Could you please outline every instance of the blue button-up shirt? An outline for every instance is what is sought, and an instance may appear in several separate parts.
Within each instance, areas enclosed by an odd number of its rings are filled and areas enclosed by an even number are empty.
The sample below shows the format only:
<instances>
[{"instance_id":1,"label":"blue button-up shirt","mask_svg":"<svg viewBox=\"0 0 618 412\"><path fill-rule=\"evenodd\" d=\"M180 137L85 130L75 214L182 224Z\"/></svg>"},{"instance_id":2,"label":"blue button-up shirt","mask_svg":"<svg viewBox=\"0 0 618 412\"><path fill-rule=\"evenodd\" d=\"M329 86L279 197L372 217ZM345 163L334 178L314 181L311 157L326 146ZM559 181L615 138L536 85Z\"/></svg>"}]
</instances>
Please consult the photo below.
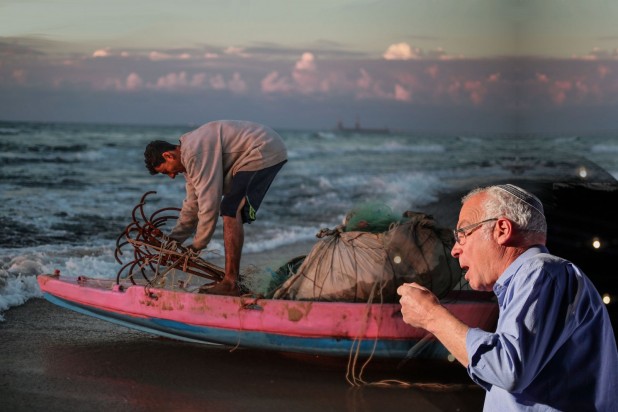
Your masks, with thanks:
<instances>
[{"instance_id":1,"label":"blue button-up shirt","mask_svg":"<svg viewBox=\"0 0 618 412\"><path fill-rule=\"evenodd\" d=\"M484 411L618 411L618 353L615 339L607 311L591 281L573 264L563 259L550 255L545 247L537 246L529 249L515 260L500 277L493 288L498 300L500 313L496 333L490 333L477 329L470 329L466 338L469 364L468 373L474 381L487 389Z\"/></svg>"}]
</instances>

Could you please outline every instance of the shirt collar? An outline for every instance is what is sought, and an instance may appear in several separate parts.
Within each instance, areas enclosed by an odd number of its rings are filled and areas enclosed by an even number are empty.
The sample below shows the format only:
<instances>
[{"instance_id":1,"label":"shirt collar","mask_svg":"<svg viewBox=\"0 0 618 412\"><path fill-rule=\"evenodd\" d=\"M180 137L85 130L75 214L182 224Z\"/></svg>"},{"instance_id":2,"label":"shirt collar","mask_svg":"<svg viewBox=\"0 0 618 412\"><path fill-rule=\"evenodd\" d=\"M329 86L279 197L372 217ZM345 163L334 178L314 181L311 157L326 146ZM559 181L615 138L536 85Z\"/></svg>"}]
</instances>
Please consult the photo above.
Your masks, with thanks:
<instances>
[{"instance_id":1,"label":"shirt collar","mask_svg":"<svg viewBox=\"0 0 618 412\"><path fill-rule=\"evenodd\" d=\"M525 261L538 254L543 253L548 253L548 249L542 245L536 245L529 248L512 262L500 276L493 287L493 290L498 299L500 305L507 286L510 282L510 280Z\"/></svg>"}]
</instances>

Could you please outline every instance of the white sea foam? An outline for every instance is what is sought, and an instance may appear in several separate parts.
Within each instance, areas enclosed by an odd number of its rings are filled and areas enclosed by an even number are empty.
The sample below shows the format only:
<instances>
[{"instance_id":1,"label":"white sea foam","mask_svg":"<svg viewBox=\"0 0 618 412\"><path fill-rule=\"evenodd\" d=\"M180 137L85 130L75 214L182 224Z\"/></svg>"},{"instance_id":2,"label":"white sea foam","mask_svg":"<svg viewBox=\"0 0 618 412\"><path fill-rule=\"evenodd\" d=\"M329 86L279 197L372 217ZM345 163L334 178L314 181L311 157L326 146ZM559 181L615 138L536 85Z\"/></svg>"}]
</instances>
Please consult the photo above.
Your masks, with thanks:
<instances>
[{"instance_id":1,"label":"white sea foam","mask_svg":"<svg viewBox=\"0 0 618 412\"><path fill-rule=\"evenodd\" d=\"M304 241L314 240L317 231L315 227L287 227L282 230L273 229L264 235L265 239L250 241L244 244L243 252L254 253L263 252L276 249L282 246L288 245Z\"/></svg>"},{"instance_id":2,"label":"white sea foam","mask_svg":"<svg viewBox=\"0 0 618 412\"><path fill-rule=\"evenodd\" d=\"M97 245L87 246L48 246L17 249L4 249L0 250L0 307L0 313L13 306L21 305L30 298L42 296L41 292L36 280L37 275L45 273L52 273L57 269L64 275L74 277L82 275L97 278L113 278L120 267L114 259L112 250L109 246L103 247Z\"/></svg>"},{"instance_id":3,"label":"white sea foam","mask_svg":"<svg viewBox=\"0 0 618 412\"><path fill-rule=\"evenodd\" d=\"M618 153L618 145L606 144L596 144L591 147L590 150L593 153Z\"/></svg>"},{"instance_id":4,"label":"white sea foam","mask_svg":"<svg viewBox=\"0 0 618 412\"><path fill-rule=\"evenodd\" d=\"M18 249L0 250L0 321L4 320L2 313L8 309L22 304L32 297L43 297L36 279L37 275L58 271L64 276L71 277L84 276L97 279L115 279L117 273L122 266L116 262L113 254L114 246L110 244L84 246L46 246ZM297 242L310 240L315 238L316 228L289 227L282 231L274 229L269 230L266 235L262 234L259 238L248 236L244 249L244 253L257 253L273 250L279 247ZM214 239L209 245L208 249L212 255L205 254L207 259L223 255L223 243ZM127 263L131 258L130 252L127 248Z\"/></svg>"},{"instance_id":5,"label":"white sea foam","mask_svg":"<svg viewBox=\"0 0 618 412\"><path fill-rule=\"evenodd\" d=\"M402 144L401 142L393 141L387 141L382 145L375 148L376 152L381 152L385 153L392 152L398 152L423 153L442 153L446 150L444 146L439 144L424 144L416 145Z\"/></svg>"},{"instance_id":6,"label":"white sea foam","mask_svg":"<svg viewBox=\"0 0 618 412\"><path fill-rule=\"evenodd\" d=\"M5 280L5 284L0 290L0 321L5 321L4 317L2 313L11 307L21 305L29 299L33 297L41 297L42 294L34 276L19 275L15 277L11 277Z\"/></svg>"},{"instance_id":7,"label":"white sea foam","mask_svg":"<svg viewBox=\"0 0 618 412\"><path fill-rule=\"evenodd\" d=\"M445 145L437 144L418 144L412 145L396 141L387 141L378 143L348 144L341 144L336 140L323 144L317 144L310 146L295 147L288 149L288 158L292 160L323 156L328 151L330 155L335 154L342 156L352 154L362 154L369 155L373 154L404 153L442 153L446 151Z\"/></svg>"},{"instance_id":8,"label":"white sea foam","mask_svg":"<svg viewBox=\"0 0 618 412\"><path fill-rule=\"evenodd\" d=\"M384 197L390 200L387 202L394 211L403 211L413 209L418 209L425 205L438 200L438 195L449 188L448 184L437 176L432 174L420 173L411 173L403 175L399 174L389 176L383 187Z\"/></svg>"}]
</instances>

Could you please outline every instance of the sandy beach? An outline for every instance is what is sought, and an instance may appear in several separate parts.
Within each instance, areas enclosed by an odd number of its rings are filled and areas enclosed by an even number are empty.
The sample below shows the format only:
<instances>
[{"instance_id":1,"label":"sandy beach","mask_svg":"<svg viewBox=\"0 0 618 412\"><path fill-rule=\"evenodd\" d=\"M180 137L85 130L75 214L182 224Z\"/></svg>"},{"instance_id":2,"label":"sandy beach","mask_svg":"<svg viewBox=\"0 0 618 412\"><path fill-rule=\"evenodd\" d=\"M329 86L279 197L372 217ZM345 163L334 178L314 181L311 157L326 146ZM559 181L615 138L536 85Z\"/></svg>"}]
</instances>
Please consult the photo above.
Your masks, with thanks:
<instances>
[{"instance_id":1,"label":"sandy beach","mask_svg":"<svg viewBox=\"0 0 618 412\"><path fill-rule=\"evenodd\" d=\"M394 385L387 387L353 387L346 380L347 359L284 354L187 343L165 339L134 331L57 307L42 299L36 298L5 313L6 320L0 324L0 411L88 411L104 410L127 411L263 411L282 410L305 411L370 411L386 409L390 411L477 411L482 409L484 391L474 385L461 365L434 361L410 361L402 365L394 361L372 360L361 377L367 382L395 379L415 384L440 383L444 388L401 387Z\"/></svg>"}]
</instances>

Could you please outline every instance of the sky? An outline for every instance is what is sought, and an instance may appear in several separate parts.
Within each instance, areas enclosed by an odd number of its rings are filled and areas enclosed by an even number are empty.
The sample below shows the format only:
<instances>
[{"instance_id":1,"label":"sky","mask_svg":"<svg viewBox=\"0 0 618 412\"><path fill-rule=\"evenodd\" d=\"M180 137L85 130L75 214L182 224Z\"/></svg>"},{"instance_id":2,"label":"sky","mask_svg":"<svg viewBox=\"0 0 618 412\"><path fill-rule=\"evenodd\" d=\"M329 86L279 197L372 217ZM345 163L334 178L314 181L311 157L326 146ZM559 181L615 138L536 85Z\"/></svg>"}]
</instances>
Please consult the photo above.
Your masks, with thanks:
<instances>
[{"instance_id":1,"label":"sky","mask_svg":"<svg viewBox=\"0 0 618 412\"><path fill-rule=\"evenodd\" d=\"M565 132L604 131L618 129L618 2L607 0L258 0L165 0L24 0L14 1L0 0L0 120L156 124L198 124L217 119L248 119L284 128L329 129L339 121L350 126L358 119L363 126L418 131L471 132Z\"/></svg>"}]
</instances>

